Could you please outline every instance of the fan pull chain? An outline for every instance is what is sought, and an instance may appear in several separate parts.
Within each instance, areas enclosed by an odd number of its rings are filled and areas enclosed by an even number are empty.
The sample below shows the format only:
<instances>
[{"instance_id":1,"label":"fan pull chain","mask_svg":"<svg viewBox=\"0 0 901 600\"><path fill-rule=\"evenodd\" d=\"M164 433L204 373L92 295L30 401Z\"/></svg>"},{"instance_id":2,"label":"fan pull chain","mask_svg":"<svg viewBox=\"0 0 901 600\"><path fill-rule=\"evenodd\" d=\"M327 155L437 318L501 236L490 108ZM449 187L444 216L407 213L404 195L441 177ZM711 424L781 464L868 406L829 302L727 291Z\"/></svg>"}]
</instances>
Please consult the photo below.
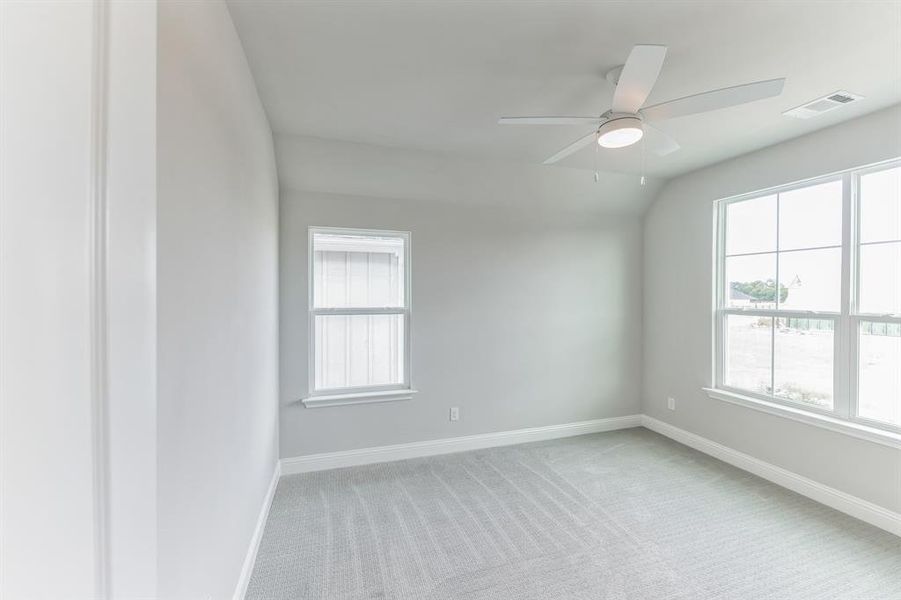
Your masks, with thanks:
<instances>
[{"instance_id":1,"label":"fan pull chain","mask_svg":"<svg viewBox=\"0 0 901 600\"><path fill-rule=\"evenodd\" d=\"M641 141L641 168L640 185L643 186L646 184L645 167L645 145L646 147L644 136Z\"/></svg>"},{"instance_id":2,"label":"fan pull chain","mask_svg":"<svg viewBox=\"0 0 901 600\"><path fill-rule=\"evenodd\" d=\"M599 147L598 139L599 137L596 132L595 146L594 167L594 179L595 183L599 183L598 159Z\"/></svg>"}]
</instances>

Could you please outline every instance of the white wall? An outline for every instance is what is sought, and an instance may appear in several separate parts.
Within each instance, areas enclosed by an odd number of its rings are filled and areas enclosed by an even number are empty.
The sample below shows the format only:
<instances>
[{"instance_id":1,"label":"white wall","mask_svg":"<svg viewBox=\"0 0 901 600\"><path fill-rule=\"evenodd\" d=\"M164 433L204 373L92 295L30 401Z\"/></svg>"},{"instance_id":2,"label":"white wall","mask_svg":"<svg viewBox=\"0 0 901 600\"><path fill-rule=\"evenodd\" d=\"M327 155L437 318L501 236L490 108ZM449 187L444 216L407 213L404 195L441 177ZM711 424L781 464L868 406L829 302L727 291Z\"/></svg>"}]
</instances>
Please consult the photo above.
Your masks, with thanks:
<instances>
[{"instance_id":1,"label":"white wall","mask_svg":"<svg viewBox=\"0 0 901 600\"><path fill-rule=\"evenodd\" d=\"M108 264L107 268L108 352L109 542L109 597L117 600L152 597L156 595L157 513L156 276L156 120L157 2L108 2L108 96L107 136Z\"/></svg>"},{"instance_id":2,"label":"white wall","mask_svg":"<svg viewBox=\"0 0 901 600\"><path fill-rule=\"evenodd\" d=\"M89 3L3 3L0 12L0 52L2 171L0 178L0 287L3 296L0 305L0 398L0 450L2 474L0 481L0 594L5 598L93 597L95 587L93 432L91 387L89 273L91 173L92 63L93 15ZM55 565L53 577L46 576L47 565Z\"/></svg>"},{"instance_id":3,"label":"white wall","mask_svg":"<svg viewBox=\"0 0 901 600\"><path fill-rule=\"evenodd\" d=\"M161 598L231 598L277 459L277 185L271 133L231 19L223 2L161 2L159 8L158 121L158 267L159 591Z\"/></svg>"},{"instance_id":4,"label":"white wall","mask_svg":"<svg viewBox=\"0 0 901 600\"><path fill-rule=\"evenodd\" d=\"M376 198L414 200L418 202L432 201L468 205L476 209L483 207L505 207L516 212L542 213L642 214L659 192L661 181L649 177L646 186L640 186L640 175L604 172L599 183L595 183L591 172L557 166L534 165L517 162L461 158L449 155L325 139L307 136L276 135L279 180L283 189L318 191Z\"/></svg>"},{"instance_id":5,"label":"white wall","mask_svg":"<svg viewBox=\"0 0 901 600\"><path fill-rule=\"evenodd\" d=\"M3 90L0 111L0 295L0 598L135 598L156 596L155 313L154 293L156 4L79 2L0 2L0 86Z\"/></svg>"},{"instance_id":6,"label":"white wall","mask_svg":"<svg viewBox=\"0 0 901 600\"><path fill-rule=\"evenodd\" d=\"M607 185L595 186L591 172L513 166L314 139L279 138L277 144L283 189L281 200L281 456L285 457L635 414L639 409L641 305L640 294L641 243L639 210L654 188L641 188L636 177L609 174ZM418 392L411 401L308 409L299 402L307 392L307 231L309 226L341 226L412 231L412 378ZM448 408L460 406L460 422L449 423Z\"/></svg>"},{"instance_id":7,"label":"white wall","mask_svg":"<svg viewBox=\"0 0 901 600\"><path fill-rule=\"evenodd\" d=\"M647 414L838 489L896 511L901 511L901 451L896 449L708 398L700 389L711 384L713 200L901 156L901 107L897 106L671 180L644 218L644 317L643 410ZM667 395L677 397L677 412L666 410Z\"/></svg>"}]
</instances>

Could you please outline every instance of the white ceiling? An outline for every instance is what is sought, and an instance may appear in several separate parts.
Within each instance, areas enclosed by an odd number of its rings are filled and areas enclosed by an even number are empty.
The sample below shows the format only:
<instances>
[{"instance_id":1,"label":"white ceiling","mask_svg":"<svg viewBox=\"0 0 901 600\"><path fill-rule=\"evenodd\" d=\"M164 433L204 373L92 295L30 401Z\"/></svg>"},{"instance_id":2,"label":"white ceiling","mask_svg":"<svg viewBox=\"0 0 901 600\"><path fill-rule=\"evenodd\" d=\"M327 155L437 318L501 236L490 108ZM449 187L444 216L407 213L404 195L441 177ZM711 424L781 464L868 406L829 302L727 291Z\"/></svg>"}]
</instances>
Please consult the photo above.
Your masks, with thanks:
<instances>
[{"instance_id":1,"label":"white ceiling","mask_svg":"<svg viewBox=\"0 0 901 600\"><path fill-rule=\"evenodd\" d=\"M598 115L609 107L613 90L603 73L624 61L634 43L667 44L669 53L649 104L721 87L779 77L788 78L782 96L712 113L659 122L659 126L678 140L683 149L663 159L647 154L646 173L670 177L901 102L901 2L790 1L730 2L390 1L230 0L230 7L274 131L283 134L295 134L459 155L537 163L590 130L579 126L496 126L498 116L535 115ZM641 151L637 146L626 150L583 150L560 165L593 169L596 153L599 169L637 173L641 170ZM864 101L807 121L783 117L780 112L840 89L867 96Z\"/></svg>"}]
</instances>

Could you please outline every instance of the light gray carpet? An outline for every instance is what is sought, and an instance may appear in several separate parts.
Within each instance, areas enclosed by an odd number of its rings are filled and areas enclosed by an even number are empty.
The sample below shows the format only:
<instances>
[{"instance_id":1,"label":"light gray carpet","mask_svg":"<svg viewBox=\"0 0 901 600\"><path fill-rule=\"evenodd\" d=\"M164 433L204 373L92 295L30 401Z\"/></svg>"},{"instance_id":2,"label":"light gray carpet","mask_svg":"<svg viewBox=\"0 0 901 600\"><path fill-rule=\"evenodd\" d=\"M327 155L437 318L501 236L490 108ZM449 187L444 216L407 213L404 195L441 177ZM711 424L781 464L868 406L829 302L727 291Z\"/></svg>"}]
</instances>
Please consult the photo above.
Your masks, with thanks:
<instances>
[{"instance_id":1,"label":"light gray carpet","mask_svg":"<svg viewBox=\"0 0 901 600\"><path fill-rule=\"evenodd\" d=\"M286 477L278 486L246 598L251 599L445 599L449 600L620 599L782 599L901 600L901 539L643 429L632 429L540 443Z\"/></svg>"}]
</instances>

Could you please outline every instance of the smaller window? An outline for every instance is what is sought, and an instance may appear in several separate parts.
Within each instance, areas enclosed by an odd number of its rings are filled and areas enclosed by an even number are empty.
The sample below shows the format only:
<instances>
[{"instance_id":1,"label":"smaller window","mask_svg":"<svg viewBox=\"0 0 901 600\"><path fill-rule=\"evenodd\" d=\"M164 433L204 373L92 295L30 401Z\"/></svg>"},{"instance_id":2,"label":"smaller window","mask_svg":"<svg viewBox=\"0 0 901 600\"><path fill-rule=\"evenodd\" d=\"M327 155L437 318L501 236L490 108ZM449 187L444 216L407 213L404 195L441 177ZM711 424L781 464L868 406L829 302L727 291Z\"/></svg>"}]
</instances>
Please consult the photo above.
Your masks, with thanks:
<instances>
[{"instance_id":1,"label":"smaller window","mask_svg":"<svg viewBox=\"0 0 901 600\"><path fill-rule=\"evenodd\" d=\"M316 406L316 398L359 397L401 399L394 392L410 388L410 344L409 233L388 231L310 228L310 287L309 291L310 337L310 397L304 404Z\"/></svg>"}]
</instances>

